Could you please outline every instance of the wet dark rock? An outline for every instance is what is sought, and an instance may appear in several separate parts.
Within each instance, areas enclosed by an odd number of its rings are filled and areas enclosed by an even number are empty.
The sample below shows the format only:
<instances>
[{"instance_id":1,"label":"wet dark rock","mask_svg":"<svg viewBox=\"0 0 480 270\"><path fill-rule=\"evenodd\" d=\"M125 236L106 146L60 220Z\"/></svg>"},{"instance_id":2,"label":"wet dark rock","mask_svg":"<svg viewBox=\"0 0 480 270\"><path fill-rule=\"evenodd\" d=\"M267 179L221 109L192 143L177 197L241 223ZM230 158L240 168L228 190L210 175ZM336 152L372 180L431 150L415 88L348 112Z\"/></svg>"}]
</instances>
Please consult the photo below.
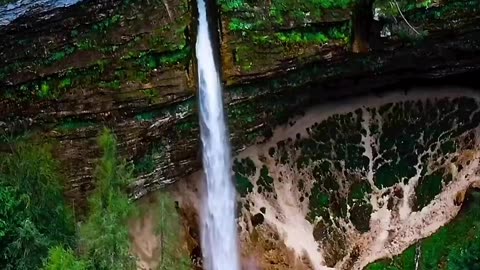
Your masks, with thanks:
<instances>
[{"instance_id":1,"label":"wet dark rock","mask_svg":"<svg viewBox=\"0 0 480 270\"><path fill-rule=\"evenodd\" d=\"M252 225L255 227L262 224L263 223L265 219L262 213L258 213L254 215L253 215L251 219Z\"/></svg>"}]
</instances>

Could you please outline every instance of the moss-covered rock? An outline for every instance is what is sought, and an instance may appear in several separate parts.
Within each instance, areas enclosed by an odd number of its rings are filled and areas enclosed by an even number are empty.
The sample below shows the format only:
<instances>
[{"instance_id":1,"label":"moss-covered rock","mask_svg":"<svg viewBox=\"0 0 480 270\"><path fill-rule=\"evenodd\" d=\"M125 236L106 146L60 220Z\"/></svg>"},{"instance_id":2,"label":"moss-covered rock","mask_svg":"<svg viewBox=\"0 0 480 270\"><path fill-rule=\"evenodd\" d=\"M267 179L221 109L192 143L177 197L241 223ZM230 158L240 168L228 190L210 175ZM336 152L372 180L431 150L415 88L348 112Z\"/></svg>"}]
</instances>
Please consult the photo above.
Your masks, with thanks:
<instances>
[{"instance_id":1,"label":"moss-covered rock","mask_svg":"<svg viewBox=\"0 0 480 270\"><path fill-rule=\"evenodd\" d=\"M455 219L431 236L420 241L418 245L413 245L401 254L390 259L373 263L366 267L367 270L391 270L430 269L434 270L449 269L476 269L480 264L479 254L480 234L478 222L480 215L480 196L478 190L471 189L468 193L465 203L457 217Z\"/></svg>"},{"instance_id":2,"label":"moss-covered rock","mask_svg":"<svg viewBox=\"0 0 480 270\"><path fill-rule=\"evenodd\" d=\"M357 265L354 249L363 244L359 238L363 237L376 239L377 235L371 235L372 224L379 230L375 215L390 213L388 224L395 228L396 217L407 211L406 219L415 212L429 211L432 202L453 181L459 181L454 174L452 167L465 151L479 151L473 135L480 124L479 101L477 97L440 95L430 92L432 97L423 94L401 95L384 99L376 98L369 102L353 102L354 106L340 108L337 112L325 112L319 108L313 109L295 123L281 129L273 137L279 141L268 141L251 152L257 156L244 157L242 166L235 165L234 170L237 175L242 172L242 187L247 179L251 184L250 189L241 189L241 203L256 206L248 209L244 208L244 212L259 211L257 203L268 204L275 213L265 216L264 223L277 227L282 234L282 227L278 223L290 226L292 211L302 213L294 216L296 225L306 221L313 226L312 235L319 244L327 266L352 266Z\"/></svg>"}]
</instances>

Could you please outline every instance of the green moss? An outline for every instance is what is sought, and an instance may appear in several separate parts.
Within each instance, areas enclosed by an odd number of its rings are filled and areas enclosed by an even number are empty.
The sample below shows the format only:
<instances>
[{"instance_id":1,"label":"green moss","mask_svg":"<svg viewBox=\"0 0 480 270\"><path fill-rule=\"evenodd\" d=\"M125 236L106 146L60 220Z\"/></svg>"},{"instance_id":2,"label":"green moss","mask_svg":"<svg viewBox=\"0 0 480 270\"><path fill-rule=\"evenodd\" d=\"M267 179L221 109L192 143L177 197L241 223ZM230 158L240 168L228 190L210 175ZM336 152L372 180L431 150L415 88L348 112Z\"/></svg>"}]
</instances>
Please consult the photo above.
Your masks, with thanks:
<instances>
[{"instance_id":1,"label":"green moss","mask_svg":"<svg viewBox=\"0 0 480 270\"><path fill-rule=\"evenodd\" d=\"M178 64L186 64L190 57L191 53L190 47L185 46L177 50L166 53L150 52L142 52L138 54L132 52L122 59L126 60L131 59L135 59L136 64L143 68L147 70L152 70L157 68L161 66L166 66Z\"/></svg>"},{"instance_id":2,"label":"green moss","mask_svg":"<svg viewBox=\"0 0 480 270\"><path fill-rule=\"evenodd\" d=\"M322 11L332 9L345 9L350 8L354 1L348 0L272 0L269 14L273 17L276 22L282 22L286 19L292 18L298 20L303 19L301 20L308 19L314 17L319 17L322 15Z\"/></svg>"},{"instance_id":3,"label":"green moss","mask_svg":"<svg viewBox=\"0 0 480 270\"><path fill-rule=\"evenodd\" d=\"M142 175L150 173L154 171L159 163L165 162L167 152L165 146L162 142L156 142L151 145L148 152L141 158L137 160L134 164L134 174L138 176L138 175Z\"/></svg>"},{"instance_id":4,"label":"green moss","mask_svg":"<svg viewBox=\"0 0 480 270\"><path fill-rule=\"evenodd\" d=\"M420 241L420 245L421 255L418 269L443 270L458 270L477 269L480 264L480 224L480 192L473 192L467 201L468 206L451 222L426 239ZM376 262L366 267L367 270L378 269L398 269L415 270L415 247L412 246L400 255L388 260Z\"/></svg>"},{"instance_id":5,"label":"green moss","mask_svg":"<svg viewBox=\"0 0 480 270\"><path fill-rule=\"evenodd\" d=\"M233 129L253 124L258 120L256 116L258 111L256 111L260 108L256 106L256 103L250 102L247 102L236 105L238 106L231 106L227 107L228 118L230 119L230 125Z\"/></svg>"},{"instance_id":6,"label":"green moss","mask_svg":"<svg viewBox=\"0 0 480 270\"><path fill-rule=\"evenodd\" d=\"M158 117L159 113L157 112L145 112L143 113L142 113L135 115L135 119L138 121L142 122L147 121L151 121Z\"/></svg>"},{"instance_id":7,"label":"green moss","mask_svg":"<svg viewBox=\"0 0 480 270\"><path fill-rule=\"evenodd\" d=\"M56 62L58 62L64 59L65 59L66 56L71 55L74 51L75 49L72 47L66 47L64 50L53 53L45 62L45 64L52 64Z\"/></svg>"},{"instance_id":8,"label":"green moss","mask_svg":"<svg viewBox=\"0 0 480 270\"><path fill-rule=\"evenodd\" d=\"M400 181L404 176L408 179L414 176L416 172L414 167L416 162L407 163L405 160L399 160L398 162L387 164L382 165L376 172L374 181L376 186L382 188L386 187L390 187L400 182ZM413 161L415 159L410 159Z\"/></svg>"},{"instance_id":9,"label":"green moss","mask_svg":"<svg viewBox=\"0 0 480 270\"><path fill-rule=\"evenodd\" d=\"M63 89L67 89L67 88L71 87L72 83L72 82L71 78L67 78L69 77L62 79L59 84L59 88Z\"/></svg>"},{"instance_id":10,"label":"green moss","mask_svg":"<svg viewBox=\"0 0 480 270\"><path fill-rule=\"evenodd\" d=\"M274 190L274 182L272 177L270 176L268 168L264 165L261 169L260 172L260 176L257 182L258 188L257 192L261 193L264 192L273 192Z\"/></svg>"},{"instance_id":11,"label":"green moss","mask_svg":"<svg viewBox=\"0 0 480 270\"><path fill-rule=\"evenodd\" d=\"M327 211L330 205L330 197L327 193L322 191L315 187L314 188L311 195L309 199L309 212L307 215L308 220L311 222L316 221L314 220L318 217L325 217L325 213L328 217L328 211Z\"/></svg>"},{"instance_id":12,"label":"green moss","mask_svg":"<svg viewBox=\"0 0 480 270\"><path fill-rule=\"evenodd\" d=\"M365 181L360 181L362 182L357 182L353 184L350 188L349 197L349 203L351 203L356 200L356 201L360 201L368 198L372 190L370 185L369 183Z\"/></svg>"},{"instance_id":13,"label":"green moss","mask_svg":"<svg viewBox=\"0 0 480 270\"><path fill-rule=\"evenodd\" d=\"M218 0L218 2L221 6L222 10L226 12L237 11L238 11L246 7L247 5L246 1L244 0Z\"/></svg>"},{"instance_id":14,"label":"green moss","mask_svg":"<svg viewBox=\"0 0 480 270\"><path fill-rule=\"evenodd\" d=\"M297 31L293 31L276 33L275 36L280 42L290 44L325 44L331 41L335 40L339 40L347 43L349 39L350 32L350 28L349 24L345 24L344 26L340 27L331 27L328 31L324 32L317 32L313 29L305 29L301 32Z\"/></svg>"},{"instance_id":15,"label":"green moss","mask_svg":"<svg viewBox=\"0 0 480 270\"><path fill-rule=\"evenodd\" d=\"M135 120L143 122L148 121L152 121L158 118L162 118L164 119L168 118L175 119L181 119L185 118L189 116L193 113L193 109L195 105L195 100L192 98L176 104L172 104L166 107L159 110L150 111L139 113L134 116Z\"/></svg>"},{"instance_id":16,"label":"green moss","mask_svg":"<svg viewBox=\"0 0 480 270\"><path fill-rule=\"evenodd\" d=\"M85 86L90 86L98 81L104 71L105 71L108 61L97 61L96 64L86 69L71 69L65 72L65 73L49 76L37 81L29 82L19 86L11 87L6 88L5 97L11 99L30 101L32 97L42 99L55 99L57 98L70 89L74 87Z\"/></svg>"},{"instance_id":17,"label":"green moss","mask_svg":"<svg viewBox=\"0 0 480 270\"><path fill-rule=\"evenodd\" d=\"M249 178L245 177L240 174L236 173L235 176L235 184L237 192L243 197L247 194L253 191L253 185L250 181Z\"/></svg>"},{"instance_id":18,"label":"green moss","mask_svg":"<svg viewBox=\"0 0 480 270\"><path fill-rule=\"evenodd\" d=\"M250 158L246 158L241 160L235 159L233 165L233 169L235 176L236 183L235 181L236 188L238 193L243 197L247 194L253 191L253 185L249 179L255 175L256 169L255 165Z\"/></svg>"},{"instance_id":19,"label":"green moss","mask_svg":"<svg viewBox=\"0 0 480 270\"><path fill-rule=\"evenodd\" d=\"M18 100L31 99L32 95L41 99L53 99L57 98L70 89L76 87L91 87L94 85L104 88L115 90L120 89L122 82L126 80L146 83L150 75L150 70L158 66L164 66L179 64L179 63L186 64L190 57L190 50L188 46L181 49L167 54L143 53L138 56L123 58L120 63L111 62L110 60L101 59L95 62L95 64L87 68L77 69L70 69L64 73L50 76L38 81L29 82L20 86L7 88L5 92L5 97ZM114 71L112 78L111 71L113 66L117 66L120 64L120 69ZM155 64L150 63L149 56L153 57ZM132 64L141 66L138 67L132 67ZM107 80L102 80L102 78L107 78ZM123 66L125 70L121 69Z\"/></svg>"},{"instance_id":20,"label":"green moss","mask_svg":"<svg viewBox=\"0 0 480 270\"><path fill-rule=\"evenodd\" d=\"M435 197L438 194L442 191L445 181L443 180L448 178L446 177L451 177L451 175L448 176L446 172L442 169L439 169L430 174L424 176L420 179L418 184L415 190L415 210L420 210L431 202Z\"/></svg>"},{"instance_id":21,"label":"green moss","mask_svg":"<svg viewBox=\"0 0 480 270\"><path fill-rule=\"evenodd\" d=\"M424 21L423 22L432 20L439 21L443 21L448 24L442 26L450 26L448 25L454 17L457 17L461 14L473 14L477 13L480 9L479 0L467 0L447 1L438 6L434 6L435 1L429 0L417 3L414 3L414 1L410 0L408 5L402 5L407 8L402 8L402 10L406 10L405 15L408 21L416 23L420 21ZM413 9L421 9L421 12L417 12ZM397 14L399 13L395 11Z\"/></svg>"},{"instance_id":22,"label":"green moss","mask_svg":"<svg viewBox=\"0 0 480 270\"><path fill-rule=\"evenodd\" d=\"M115 90L116 90L120 89L121 85L121 82L118 80L113 80L115 81L108 82L104 82L102 81L98 83L99 87Z\"/></svg>"},{"instance_id":23,"label":"green moss","mask_svg":"<svg viewBox=\"0 0 480 270\"><path fill-rule=\"evenodd\" d=\"M96 44L95 40L91 39L85 39L77 41L74 44L75 46L78 50L85 51L93 49L96 47L95 42Z\"/></svg>"},{"instance_id":24,"label":"green moss","mask_svg":"<svg viewBox=\"0 0 480 270\"><path fill-rule=\"evenodd\" d=\"M40 88L40 92L37 94L42 98L46 98L50 96L51 95L49 83L46 81L45 81L41 83Z\"/></svg>"},{"instance_id":25,"label":"green moss","mask_svg":"<svg viewBox=\"0 0 480 270\"><path fill-rule=\"evenodd\" d=\"M184 120L179 123L176 124L175 129L176 132L180 138L185 138L185 136L187 136L198 131L199 127L198 121L195 117L195 119L190 119Z\"/></svg>"},{"instance_id":26,"label":"green moss","mask_svg":"<svg viewBox=\"0 0 480 270\"><path fill-rule=\"evenodd\" d=\"M156 98L160 97L159 92L160 91L154 88L153 88L151 89L146 89L141 91L145 96L146 97L151 101L149 102L154 102L155 98Z\"/></svg>"},{"instance_id":27,"label":"green moss","mask_svg":"<svg viewBox=\"0 0 480 270\"><path fill-rule=\"evenodd\" d=\"M251 176L255 175L256 169L255 165L251 159L249 158L245 158L241 160L236 159L234 162L234 171L239 173L248 177Z\"/></svg>"},{"instance_id":28,"label":"green moss","mask_svg":"<svg viewBox=\"0 0 480 270\"><path fill-rule=\"evenodd\" d=\"M232 18L232 19L229 24L229 27L230 31L240 31L251 30L255 28L256 27L255 23L252 23L241 20L243 19L236 18Z\"/></svg>"},{"instance_id":29,"label":"green moss","mask_svg":"<svg viewBox=\"0 0 480 270\"><path fill-rule=\"evenodd\" d=\"M91 121L75 120L71 119L73 120L67 120L58 124L55 128L56 130L65 132L73 130L81 129L91 127L96 125L95 123Z\"/></svg>"},{"instance_id":30,"label":"green moss","mask_svg":"<svg viewBox=\"0 0 480 270\"><path fill-rule=\"evenodd\" d=\"M90 29L77 28L70 32L70 38L64 40L67 44L60 49L47 47L41 50L46 52L41 56L37 55L29 57L35 51L24 49L28 53L21 59L26 59L9 64L0 68L0 80L4 80L13 73L20 73L24 71L41 70L58 62L75 56L78 51L90 51L95 54L102 54L101 58L114 58L104 68L109 70L121 68L131 71L140 72L142 68L132 66L130 61L123 62L117 58L125 53L133 52L138 55L141 51L145 51L145 47L149 48L150 53L158 55L156 62L147 62L145 66L148 70L161 66L173 65L187 62L191 54L186 42L187 38L184 31L190 22L190 15L187 11L188 6L184 0L177 7L183 14L167 25L159 25L157 21L150 21L149 15L158 11L158 1L124 1L115 7L114 12L106 14L102 21L92 24ZM128 30L124 37L129 37L137 31L143 25L149 25L151 32L143 33L121 42L117 40L119 36L118 29ZM57 92L54 84L49 94L45 94L41 89L31 89L35 96L40 97L55 98L60 96L63 92ZM6 97L17 99L17 89L9 88L4 91ZM27 46L31 41L23 38L16 43L20 46ZM99 81L111 82L115 78L103 78L91 84L97 85ZM102 76L107 77L109 73L102 70ZM63 77L62 73L50 77ZM141 5L143 12L138 12ZM28 88L33 87L29 82ZM115 87L106 86L111 89ZM32 94L28 93L31 99ZM133 75L135 79L140 79ZM81 68L85 70L90 68Z\"/></svg>"},{"instance_id":31,"label":"green moss","mask_svg":"<svg viewBox=\"0 0 480 270\"><path fill-rule=\"evenodd\" d=\"M99 23L96 24L92 26L92 30L97 33L102 34L106 34L108 30L112 29L118 26L123 19L123 16L118 14L116 14L112 16L107 18Z\"/></svg>"},{"instance_id":32,"label":"green moss","mask_svg":"<svg viewBox=\"0 0 480 270\"><path fill-rule=\"evenodd\" d=\"M370 219L372 212L372 207L370 204L366 203L356 203L349 209L350 219L352 223L358 231L364 233L364 232L368 232L370 229Z\"/></svg>"}]
</instances>

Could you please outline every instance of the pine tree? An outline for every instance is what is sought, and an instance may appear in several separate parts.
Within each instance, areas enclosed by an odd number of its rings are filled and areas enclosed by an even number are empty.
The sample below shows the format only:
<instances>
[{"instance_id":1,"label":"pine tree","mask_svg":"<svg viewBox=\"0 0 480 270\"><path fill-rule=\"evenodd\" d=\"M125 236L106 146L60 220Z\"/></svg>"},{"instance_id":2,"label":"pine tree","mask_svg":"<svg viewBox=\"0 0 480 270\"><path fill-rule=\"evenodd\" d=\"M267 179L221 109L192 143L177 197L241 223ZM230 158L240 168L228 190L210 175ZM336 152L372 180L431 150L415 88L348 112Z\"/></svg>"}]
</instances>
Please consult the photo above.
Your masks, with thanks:
<instances>
[{"instance_id":1,"label":"pine tree","mask_svg":"<svg viewBox=\"0 0 480 270\"><path fill-rule=\"evenodd\" d=\"M134 209L123 189L131 179L131 171L126 165L125 161L120 161L117 157L116 137L106 128L99 139L99 144L102 151L103 155L96 170L96 180L97 186L89 200L89 214L85 222L81 227L80 234L80 243L82 248L90 260L94 269L103 270L123 270L136 269L136 261L134 256L130 252L130 245L127 221L132 214Z\"/></svg>"},{"instance_id":2,"label":"pine tree","mask_svg":"<svg viewBox=\"0 0 480 270\"><path fill-rule=\"evenodd\" d=\"M180 223L180 218L177 212L173 198L167 193L161 193L157 196L158 208L158 213L156 223L156 232L159 237L161 254L158 270L184 270L191 269L189 258L182 254L181 245Z\"/></svg>"}]
</instances>

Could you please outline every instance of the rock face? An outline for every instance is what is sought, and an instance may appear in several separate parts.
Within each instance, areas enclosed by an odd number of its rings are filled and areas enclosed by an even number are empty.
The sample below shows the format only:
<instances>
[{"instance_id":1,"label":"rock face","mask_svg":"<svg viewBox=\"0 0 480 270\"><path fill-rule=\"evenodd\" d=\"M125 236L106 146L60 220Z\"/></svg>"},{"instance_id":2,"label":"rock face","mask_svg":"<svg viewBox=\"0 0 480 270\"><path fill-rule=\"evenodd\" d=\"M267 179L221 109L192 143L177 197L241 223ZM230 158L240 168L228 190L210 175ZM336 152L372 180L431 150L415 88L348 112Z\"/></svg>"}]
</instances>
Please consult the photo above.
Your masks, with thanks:
<instances>
[{"instance_id":1,"label":"rock face","mask_svg":"<svg viewBox=\"0 0 480 270\"><path fill-rule=\"evenodd\" d=\"M129 160L138 160L147 155L138 168L139 180L149 178L142 187L154 186L163 180L167 182L175 179L175 174L188 172L199 165L194 158L187 158L196 148L195 140L180 137L181 130L173 131L171 126L193 113L194 99L194 86L190 69L191 47L189 32L191 12L187 2L177 1L153 2L149 1L85 1L65 9L52 11L52 17L44 19L34 17L24 18L1 28L2 42L0 50L1 74L1 117L5 134L27 132L56 141L56 153L66 169L69 195L75 200L82 202L86 194L93 186L91 179L93 163L99 155L94 141L104 125L114 129L120 140L123 153ZM153 173L154 168L163 173ZM149 176L142 175L148 170Z\"/></svg>"},{"instance_id":2,"label":"rock face","mask_svg":"<svg viewBox=\"0 0 480 270\"><path fill-rule=\"evenodd\" d=\"M235 159L234 172L238 193L240 235L245 257L258 256L262 269L363 269L372 262L400 254L416 242L433 234L456 216L462 204L465 192L471 187L480 184L478 165L480 161L480 96L478 92L450 88L446 89L412 90L407 94L400 92L382 97L371 96L338 102L308 110L304 115L275 130L271 139L243 150ZM471 238L465 239L464 243L433 240L424 245L425 257L420 263L422 269L436 269L437 265L451 263L448 251L475 245L480 236L474 226L465 225L454 230L457 235L470 233ZM179 184L177 193L183 209L196 209L202 188ZM406 269L416 261L405 254L401 260ZM201 179L194 175L187 183L194 183ZM427 255L440 249L443 255ZM377 269L391 269L386 266L377 265ZM433 235L433 239L443 239L441 235ZM474 216L466 219L465 224L469 223Z\"/></svg>"},{"instance_id":3,"label":"rock face","mask_svg":"<svg viewBox=\"0 0 480 270\"><path fill-rule=\"evenodd\" d=\"M24 16L0 28L0 128L10 138L26 133L54 142L56 155L64 165L67 182L67 194L76 205L82 205L87 194L93 188L92 177L93 163L99 155L94 140L104 126L112 128L118 136L122 155L136 165L137 182L131 186L132 197L138 197L182 178L200 168L195 91L196 77L193 51L196 25L194 4L188 1L87 0L65 8ZM238 151L255 143L258 138L270 136L274 127L306 107L334 98L364 94L375 88L417 78L435 78L477 70L480 59L480 19L478 0L457 0L411 4L400 2L400 12L386 8L381 1L356 5L351 1L270 1L219 1L220 43L232 142ZM373 13L365 8L376 8L379 22L366 17L368 24L359 24L357 18ZM416 32L406 25L407 20Z\"/></svg>"}]
</instances>

